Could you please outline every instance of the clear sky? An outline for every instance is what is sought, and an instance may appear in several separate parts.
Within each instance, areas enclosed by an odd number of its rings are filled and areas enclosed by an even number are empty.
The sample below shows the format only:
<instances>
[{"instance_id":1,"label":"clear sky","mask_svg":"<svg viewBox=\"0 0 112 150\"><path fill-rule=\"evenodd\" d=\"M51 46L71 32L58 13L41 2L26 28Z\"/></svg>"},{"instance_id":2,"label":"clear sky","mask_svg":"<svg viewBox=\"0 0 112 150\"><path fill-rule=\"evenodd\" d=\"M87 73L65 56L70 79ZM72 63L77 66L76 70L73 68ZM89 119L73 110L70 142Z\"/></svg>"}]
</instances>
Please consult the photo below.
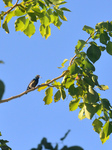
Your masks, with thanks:
<instances>
[{"instance_id":1,"label":"clear sky","mask_svg":"<svg viewBox=\"0 0 112 150\"><path fill-rule=\"evenodd\" d=\"M38 74L42 76L42 79L40 79L39 84L44 83L48 79L52 79L60 75L63 70L56 68L59 67L65 58L69 59L74 56L74 50L78 40L81 39L86 40L89 36L86 32L82 31L83 26L86 25L93 27L99 22L110 20L108 21L112 21L112 1L110 0L104 1L106 0L82 0L78 1L74 0L67 0L68 3L65 6L73 12L66 12L65 14L68 20L67 22L63 22L60 30L59 30L51 24L51 36L46 40L42 38L39 32L39 22L36 23L36 33L30 38L25 35L21 32L15 32L14 27L14 18L9 24L10 34L6 34L2 27L0 30L0 60L4 60L5 64L0 64L0 79L4 82L6 87L3 99L19 94L26 90L27 86L31 80L33 78ZM92 120L85 119L81 121L78 118L78 112L79 110L72 112L69 111L69 102L73 99L69 96L63 101L62 99L57 103L52 102L52 104L48 105L44 105L43 99L45 95L43 90L42 92L33 91L22 97L0 105L0 129L2 133L4 139L9 141L9 146L14 150L29 150L34 147L36 148L37 145L43 137L48 138L48 141L53 143L60 142L59 140L65 133L68 129L72 129L68 136L63 143L60 143L60 148L64 144L69 145L67 146L77 145L81 146L85 150L101 150L110 149L112 144L112 135L106 143L102 145L98 134L93 131ZM112 74L111 67L112 60L111 56L104 52L101 57L101 58L96 64L96 73L99 77L99 83L109 85L109 90L102 93L102 98L106 97L111 101L112 82L111 78ZM0 3L0 12L2 9L3 5Z\"/></svg>"}]
</instances>

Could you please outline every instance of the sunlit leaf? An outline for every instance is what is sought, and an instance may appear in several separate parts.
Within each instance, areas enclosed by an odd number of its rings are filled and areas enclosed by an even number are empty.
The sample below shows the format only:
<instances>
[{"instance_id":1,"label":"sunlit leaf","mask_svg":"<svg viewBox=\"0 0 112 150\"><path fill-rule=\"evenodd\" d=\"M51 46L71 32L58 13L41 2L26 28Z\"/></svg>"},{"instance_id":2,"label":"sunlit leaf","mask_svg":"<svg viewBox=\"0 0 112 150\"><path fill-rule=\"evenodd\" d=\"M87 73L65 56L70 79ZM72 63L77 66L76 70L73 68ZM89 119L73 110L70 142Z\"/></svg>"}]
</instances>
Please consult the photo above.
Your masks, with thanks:
<instances>
[{"instance_id":1,"label":"sunlit leaf","mask_svg":"<svg viewBox=\"0 0 112 150\"><path fill-rule=\"evenodd\" d=\"M103 130L103 128L100 133L100 138L103 145L109 138L109 136L106 136Z\"/></svg>"},{"instance_id":2,"label":"sunlit leaf","mask_svg":"<svg viewBox=\"0 0 112 150\"><path fill-rule=\"evenodd\" d=\"M112 126L110 122L108 121L107 121L104 126L103 129L104 132L106 137L108 137L112 132Z\"/></svg>"},{"instance_id":3,"label":"sunlit leaf","mask_svg":"<svg viewBox=\"0 0 112 150\"><path fill-rule=\"evenodd\" d=\"M100 86L96 86L101 90L105 90L104 91L109 89L110 88L106 85L98 85Z\"/></svg>"},{"instance_id":4,"label":"sunlit leaf","mask_svg":"<svg viewBox=\"0 0 112 150\"><path fill-rule=\"evenodd\" d=\"M51 34L51 30L50 26L47 26L46 29L45 39L47 39Z\"/></svg>"},{"instance_id":5,"label":"sunlit leaf","mask_svg":"<svg viewBox=\"0 0 112 150\"><path fill-rule=\"evenodd\" d=\"M66 97L66 93L63 87L61 87L60 90L62 100L64 100Z\"/></svg>"},{"instance_id":6,"label":"sunlit leaf","mask_svg":"<svg viewBox=\"0 0 112 150\"><path fill-rule=\"evenodd\" d=\"M78 105L80 101L80 99L77 99L70 101L69 106L69 110L72 111L76 110L78 107Z\"/></svg>"},{"instance_id":7,"label":"sunlit leaf","mask_svg":"<svg viewBox=\"0 0 112 150\"><path fill-rule=\"evenodd\" d=\"M35 32L35 28L34 23L29 21L29 23L26 29L23 31L25 35L26 35L30 38Z\"/></svg>"},{"instance_id":8,"label":"sunlit leaf","mask_svg":"<svg viewBox=\"0 0 112 150\"><path fill-rule=\"evenodd\" d=\"M75 51L77 55L77 52L81 51L85 46L86 42L83 40L78 40L78 42L76 46L75 47Z\"/></svg>"},{"instance_id":9,"label":"sunlit leaf","mask_svg":"<svg viewBox=\"0 0 112 150\"><path fill-rule=\"evenodd\" d=\"M79 73L80 70L76 63L74 63L69 67L70 71L70 74L73 75Z\"/></svg>"},{"instance_id":10,"label":"sunlit leaf","mask_svg":"<svg viewBox=\"0 0 112 150\"><path fill-rule=\"evenodd\" d=\"M61 8L60 9L60 10L72 12L68 9L69 8L63 7Z\"/></svg>"},{"instance_id":11,"label":"sunlit leaf","mask_svg":"<svg viewBox=\"0 0 112 150\"><path fill-rule=\"evenodd\" d=\"M87 32L88 34L92 34L94 32L94 28L90 27L85 25L83 28L83 30Z\"/></svg>"},{"instance_id":12,"label":"sunlit leaf","mask_svg":"<svg viewBox=\"0 0 112 150\"><path fill-rule=\"evenodd\" d=\"M92 118L96 112L95 108L92 106L92 104L85 103L85 115L88 119L92 119Z\"/></svg>"},{"instance_id":13,"label":"sunlit leaf","mask_svg":"<svg viewBox=\"0 0 112 150\"><path fill-rule=\"evenodd\" d=\"M49 86L41 86L43 87L39 87L38 89L39 93L40 91L45 89ZM43 84L44 84L44 83L43 82ZM42 84L41 83L41 85L42 85Z\"/></svg>"},{"instance_id":14,"label":"sunlit leaf","mask_svg":"<svg viewBox=\"0 0 112 150\"><path fill-rule=\"evenodd\" d=\"M54 101L57 102L59 101L61 97L61 93L59 89L55 94L54 97Z\"/></svg>"},{"instance_id":15,"label":"sunlit leaf","mask_svg":"<svg viewBox=\"0 0 112 150\"><path fill-rule=\"evenodd\" d=\"M96 119L95 119L92 124L94 128L93 128L95 132L100 133L103 126L103 124L100 120Z\"/></svg>"},{"instance_id":16,"label":"sunlit leaf","mask_svg":"<svg viewBox=\"0 0 112 150\"><path fill-rule=\"evenodd\" d=\"M52 100L53 92L53 88L49 87L51 88L48 88L45 92L46 95L43 100L45 103L45 105L50 105L48 104L52 103L53 99Z\"/></svg>"},{"instance_id":17,"label":"sunlit leaf","mask_svg":"<svg viewBox=\"0 0 112 150\"><path fill-rule=\"evenodd\" d=\"M81 120L86 118L85 113L85 109L83 107L79 112L78 118Z\"/></svg>"},{"instance_id":18,"label":"sunlit leaf","mask_svg":"<svg viewBox=\"0 0 112 150\"><path fill-rule=\"evenodd\" d=\"M3 1L6 5L6 6L10 7L14 5L12 5L12 0L3 0Z\"/></svg>"},{"instance_id":19,"label":"sunlit leaf","mask_svg":"<svg viewBox=\"0 0 112 150\"><path fill-rule=\"evenodd\" d=\"M60 69L66 66L63 65L68 61L68 59L64 59L63 63L60 65L63 67L57 67Z\"/></svg>"}]
</instances>

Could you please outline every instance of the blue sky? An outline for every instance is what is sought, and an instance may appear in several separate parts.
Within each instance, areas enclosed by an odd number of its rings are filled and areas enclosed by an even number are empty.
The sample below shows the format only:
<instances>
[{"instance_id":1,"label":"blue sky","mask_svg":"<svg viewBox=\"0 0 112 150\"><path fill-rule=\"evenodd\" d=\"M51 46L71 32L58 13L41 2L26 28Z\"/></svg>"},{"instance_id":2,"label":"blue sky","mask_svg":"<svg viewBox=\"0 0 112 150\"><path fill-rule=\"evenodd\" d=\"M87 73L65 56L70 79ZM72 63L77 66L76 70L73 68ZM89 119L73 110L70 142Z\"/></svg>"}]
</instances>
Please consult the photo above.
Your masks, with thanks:
<instances>
[{"instance_id":1,"label":"blue sky","mask_svg":"<svg viewBox=\"0 0 112 150\"><path fill-rule=\"evenodd\" d=\"M0 60L4 60L5 64L0 64L0 71L1 69L0 79L4 81L6 87L3 99L16 95L26 90L27 86L33 77L34 78L39 73L42 77L39 82L40 84L45 82L48 79L52 79L60 75L64 71L57 68L59 67L65 58L69 59L74 56L74 50L78 40L81 39L86 40L89 36L86 32L82 31L83 26L86 25L93 27L99 22L105 21L109 20L110 22L112 18L112 10L111 12L112 1L98 0L91 1L85 0L76 1L74 0L69 0L65 6L73 12L66 12L65 14L68 20L67 22L63 22L60 30L59 30L51 24L51 36L46 40L42 38L39 32L39 24L37 21L36 28L36 34L29 38L21 32L15 32L14 27L14 18L9 24L10 34L6 34L2 28L0 30L0 47L1 51L0 56ZM111 145L111 141L112 135L106 143L102 145L98 134L93 131L92 122L91 120L85 119L81 121L78 118L78 110L71 112L69 110L69 103L71 99L69 95L65 100L61 100L57 103L53 103L49 105L44 105L43 99L45 95L43 90L42 92L33 91L22 97L0 105L0 129L2 133L4 139L9 140L9 146L14 150L29 150L33 147L37 148L36 147L40 140L44 137L48 138L48 142L49 141L53 143L60 142L59 140L65 133L68 129L72 129L68 136L63 143L60 143L60 148L64 144L70 146L74 145L78 145L84 148L84 150L92 150L96 149L101 150L110 149ZM109 90L102 93L102 98L108 98L111 102L111 93L112 89L111 80L112 73L111 68L111 56L104 52L102 55L100 60L95 64L96 68L96 73L99 77L99 84L105 84L109 86ZM3 6L1 3L0 9L1 11Z\"/></svg>"}]
</instances>

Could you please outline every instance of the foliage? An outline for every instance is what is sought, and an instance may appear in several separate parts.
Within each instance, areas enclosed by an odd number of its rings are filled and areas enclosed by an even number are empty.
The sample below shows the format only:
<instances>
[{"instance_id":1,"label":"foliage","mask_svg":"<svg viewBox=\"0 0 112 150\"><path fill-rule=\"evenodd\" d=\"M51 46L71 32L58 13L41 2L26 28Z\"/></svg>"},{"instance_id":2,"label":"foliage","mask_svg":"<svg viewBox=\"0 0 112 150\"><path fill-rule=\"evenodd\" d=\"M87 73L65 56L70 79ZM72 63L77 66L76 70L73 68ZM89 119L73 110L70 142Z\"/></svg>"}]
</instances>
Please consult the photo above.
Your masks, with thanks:
<instances>
[{"instance_id":1,"label":"foliage","mask_svg":"<svg viewBox=\"0 0 112 150\"><path fill-rule=\"evenodd\" d=\"M8 141L6 140L0 139L0 146L1 150L12 150L9 146L8 147L6 143L8 143ZM0 136L2 136L1 133L0 131Z\"/></svg>"},{"instance_id":2,"label":"foliage","mask_svg":"<svg viewBox=\"0 0 112 150\"><path fill-rule=\"evenodd\" d=\"M7 33L9 33L8 22L13 18L11 17L15 17L17 18L15 22L15 31L20 31L22 32L29 37L31 37L35 32L36 31L34 23L40 21L40 26L39 30L43 38L44 36L46 39L51 35L51 31L50 24L54 24L59 30L62 23L61 20L63 21L67 21L67 19L64 15L64 11L71 11L65 7L59 7L67 2L63 1L65 0L24 0L20 3L18 3L18 0L17 1L13 6L12 1L13 0L3 0L3 1L5 4L5 8L9 7L11 8L6 11L1 11L0 16L0 28L1 26L1 20L4 20L2 27L6 32Z\"/></svg>"},{"instance_id":3,"label":"foliage","mask_svg":"<svg viewBox=\"0 0 112 150\"><path fill-rule=\"evenodd\" d=\"M107 140L112 132L112 121L111 123L112 115L112 107L108 99L104 98L101 98L101 94L96 91L96 87L100 90L104 91L108 89L107 85L100 84L98 81L98 77L95 73L95 68L94 64L99 60L104 50L110 55L112 55L112 43L111 39L112 35L112 22L106 21L108 22L101 22L96 24L95 28L90 27L85 25L82 29L87 32L90 36L86 41L82 40L78 41L75 47L75 55L70 61L70 63L67 68L63 73L63 75L58 77L51 81L46 81L47 85L43 86L38 88L39 91L46 89L45 94L44 101L46 105L52 104L53 98L53 88L56 88L56 93L54 93L54 102L58 102L61 98L63 101L68 93L72 97L72 101L70 101L69 106L69 111L73 111L77 109L79 110L78 118L81 120L85 118L89 119L93 119L93 123L92 123L94 131L98 133L103 144ZM4 20L2 27L7 33L9 33L8 24L12 17L16 17L15 26L15 31L20 31L30 37L35 33L35 29L34 22L37 22L37 20L40 20L40 28L39 28L41 35L47 39L51 35L50 23L54 24L59 30L62 23L61 20L65 21L67 20L64 15L64 11L71 11L64 7L59 7L67 2L63 0L24 0L18 4L18 0L13 6L12 0L3 0L6 6L11 8L6 11L2 11L0 15L0 27L1 25L1 20ZM2 81L0 81L0 88L1 90L0 95L1 99L4 92L4 85ZM69 60L66 59L62 62L61 67L57 67L60 69L65 67L65 63ZM56 81L56 80L61 78L62 76L63 78L62 82ZM93 39L89 42L88 42L91 37ZM85 51L86 47L88 49Z\"/></svg>"},{"instance_id":4,"label":"foliage","mask_svg":"<svg viewBox=\"0 0 112 150\"><path fill-rule=\"evenodd\" d=\"M103 51L107 51L108 54L112 55L112 42L110 41L112 34L112 22L103 22L96 24L95 29L92 28L87 26L84 26L83 30L90 34L92 39L91 41L87 43L87 42L90 38L89 37L87 41L81 40L79 40L77 45L75 47L75 55L73 59L71 60L66 72L63 78L62 82L59 82L55 81L51 83L51 87L47 88L45 99L44 97L45 104L50 104L53 100L52 96L53 94L53 90L54 86L57 90L57 91L54 95L54 102L58 102L61 98L63 101L66 97L66 92L68 89L68 93L72 98L73 99L69 104L69 111L73 111L79 108L79 113L78 118L81 120L85 118L92 119L93 119L93 123L92 123L94 131L98 133L103 144L108 138L109 140L109 136L112 132L112 121L111 123L112 115L112 107L108 99L104 98L101 98L100 94L96 92L96 88L100 88L99 89L104 91L108 89L108 86L99 84L98 80L98 76L94 74L95 70L95 65L94 67L95 62L99 60ZM67 59L65 59L61 65L63 66L58 69L65 67L64 65L67 61ZM86 52L83 50L86 45L89 45ZM96 44L96 39L98 42L98 38L101 44L101 45ZM50 88L50 96L48 92L47 92Z\"/></svg>"},{"instance_id":5,"label":"foliage","mask_svg":"<svg viewBox=\"0 0 112 150\"><path fill-rule=\"evenodd\" d=\"M57 142L56 145L53 147L51 143L47 141L47 138L43 138L40 143L41 144L38 144L37 148L33 148L30 150L44 150L42 149L51 150L59 150L59 146L59 145ZM73 146L71 147L63 146L60 150L84 150L79 146ZM64 138L63 136L60 140L61 140L61 141L65 139L70 131L69 129L66 134L65 132ZM53 145L54 145L54 144L53 143Z\"/></svg>"}]
</instances>

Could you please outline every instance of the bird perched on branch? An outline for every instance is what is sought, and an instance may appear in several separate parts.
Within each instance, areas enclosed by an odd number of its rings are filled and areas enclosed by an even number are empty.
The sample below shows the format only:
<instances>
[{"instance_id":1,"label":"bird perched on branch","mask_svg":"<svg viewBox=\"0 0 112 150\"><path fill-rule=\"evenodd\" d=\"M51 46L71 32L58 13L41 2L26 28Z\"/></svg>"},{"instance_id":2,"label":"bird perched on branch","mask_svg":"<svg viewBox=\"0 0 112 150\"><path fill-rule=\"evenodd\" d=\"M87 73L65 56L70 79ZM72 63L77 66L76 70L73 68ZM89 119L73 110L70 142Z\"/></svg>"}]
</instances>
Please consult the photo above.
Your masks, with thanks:
<instances>
[{"instance_id":1,"label":"bird perched on branch","mask_svg":"<svg viewBox=\"0 0 112 150\"><path fill-rule=\"evenodd\" d=\"M28 90L33 88L36 87L36 86L38 83L40 76L41 75L36 75L36 77L32 80L31 81L28 86L27 89Z\"/></svg>"}]
</instances>

